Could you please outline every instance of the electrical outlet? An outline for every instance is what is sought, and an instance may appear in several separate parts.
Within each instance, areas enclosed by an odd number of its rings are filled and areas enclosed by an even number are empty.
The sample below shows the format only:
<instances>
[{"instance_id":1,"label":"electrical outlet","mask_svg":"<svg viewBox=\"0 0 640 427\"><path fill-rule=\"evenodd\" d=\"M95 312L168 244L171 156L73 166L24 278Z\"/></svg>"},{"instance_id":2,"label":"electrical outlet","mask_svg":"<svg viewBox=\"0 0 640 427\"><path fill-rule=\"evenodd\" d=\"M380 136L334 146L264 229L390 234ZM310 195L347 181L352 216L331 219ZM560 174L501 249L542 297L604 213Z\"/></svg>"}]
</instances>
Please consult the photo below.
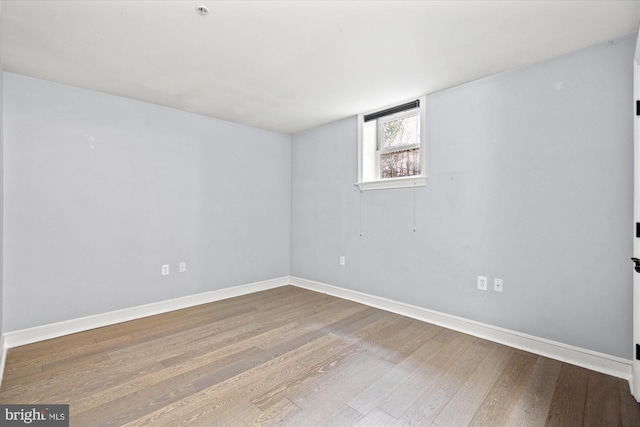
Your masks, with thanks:
<instances>
[{"instance_id":1,"label":"electrical outlet","mask_svg":"<svg viewBox=\"0 0 640 427\"><path fill-rule=\"evenodd\" d=\"M485 291L487 291L487 284L488 282L487 277L483 276L478 276L477 279L477 289Z\"/></svg>"},{"instance_id":2,"label":"electrical outlet","mask_svg":"<svg viewBox=\"0 0 640 427\"><path fill-rule=\"evenodd\" d=\"M346 260L345 256L340 256L340 257L339 261L342 266L346 265Z\"/></svg>"},{"instance_id":3,"label":"electrical outlet","mask_svg":"<svg viewBox=\"0 0 640 427\"><path fill-rule=\"evenodd\" d=\"M168 264L166 265L162 265L162 275L168 275L169 273L169 266Z\"/></svg>"},{"instance_id":4,"label":"electrical outlet","mask_svg":"<svg viewBox=\"0 0 640 427\"><path fill-rule=\"evenodd\" d=\"M179 265L179 272L181 273L186 272L186 262L180 262Z\"/></svg>"},{"instance_id":5,"label":"electrical outlet","mask_svg":"<svg viewBox=\"0 0 640 427\"><path fill-rule=\"evenodd\" d=\"M503 292L503 279L495 278L494 279L494 291L499 292Z\"/></svg>"}]
</instances>

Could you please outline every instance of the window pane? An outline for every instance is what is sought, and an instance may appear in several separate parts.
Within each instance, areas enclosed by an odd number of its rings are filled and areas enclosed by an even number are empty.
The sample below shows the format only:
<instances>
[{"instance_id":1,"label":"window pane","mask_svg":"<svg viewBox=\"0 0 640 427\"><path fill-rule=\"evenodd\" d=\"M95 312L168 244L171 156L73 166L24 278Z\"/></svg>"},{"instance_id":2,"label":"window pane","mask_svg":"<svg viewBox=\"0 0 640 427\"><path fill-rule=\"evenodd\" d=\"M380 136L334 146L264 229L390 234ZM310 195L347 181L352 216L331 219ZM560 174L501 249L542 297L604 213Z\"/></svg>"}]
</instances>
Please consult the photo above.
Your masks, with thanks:
<instances>
[{"instance_id":1,"label":"window pane","mask_svg":"<svg viewBox=\"0 0 640 427\"><path fill-rule=\"evenodd\" d=\"M420 124L419 122L420 116L415 114L414 116L406 117L382 123L382 149L406 145L420 144Z\"/></svg>"},{"instance_id":2,"label":"window pane","mask_svg":"<svg viewBox=\"0 0 640 427\"><path fill-rule=\"evenodd\" d=\"M420 151L419 147L414 149L385 153L380 154L380 168L381 178L390 178L420 175Z\"/></svg>"}]
</instances>

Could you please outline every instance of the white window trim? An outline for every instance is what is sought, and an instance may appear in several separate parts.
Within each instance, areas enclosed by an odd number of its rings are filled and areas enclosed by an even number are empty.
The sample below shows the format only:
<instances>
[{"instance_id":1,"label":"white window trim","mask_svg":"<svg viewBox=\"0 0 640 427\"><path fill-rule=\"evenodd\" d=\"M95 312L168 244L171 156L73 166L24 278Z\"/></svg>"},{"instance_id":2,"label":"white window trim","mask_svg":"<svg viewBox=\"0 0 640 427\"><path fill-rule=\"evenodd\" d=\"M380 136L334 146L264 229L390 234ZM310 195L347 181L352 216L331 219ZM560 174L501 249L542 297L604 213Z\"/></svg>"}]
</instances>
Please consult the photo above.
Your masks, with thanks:
<instances>
[{"instance_id":1,"label":"white window trim","mask_svg":"<svg viewBox=\"0 0 640 427\"><path fill-rule=\"evenodd\" d=\"M361 191L385 189L402 188L426 186L427 176L413 176L409 177L390 178L374 181L361 182L355 183Z\"/></svg>"},{"instance_id":2,"label":"white window trim","mask_svg":"<svg viewBox=\"0 0 640 427\"><path fill-rule=\"evenodd\" d=\"M354 185L357 185L361 191L425 186L428 178L426 171L427 167L426 144L426 96L419 97L420 105L419 109L420 113L421 131L420 137L421 173L420 175L405 177L380 179L369 181L362 181L363 169L363 132L364 116L373 113L383 110L390 107L381 108L362 114L358 115L358 182ZM379 164L376 165L376 176L379 176ZM401 102L393 105L401 105L404 103ZM378 162L377 158L379 154L376 154L376 163ZM415 100L413 97L409 102Z\"/></svg>"}]
</instances>

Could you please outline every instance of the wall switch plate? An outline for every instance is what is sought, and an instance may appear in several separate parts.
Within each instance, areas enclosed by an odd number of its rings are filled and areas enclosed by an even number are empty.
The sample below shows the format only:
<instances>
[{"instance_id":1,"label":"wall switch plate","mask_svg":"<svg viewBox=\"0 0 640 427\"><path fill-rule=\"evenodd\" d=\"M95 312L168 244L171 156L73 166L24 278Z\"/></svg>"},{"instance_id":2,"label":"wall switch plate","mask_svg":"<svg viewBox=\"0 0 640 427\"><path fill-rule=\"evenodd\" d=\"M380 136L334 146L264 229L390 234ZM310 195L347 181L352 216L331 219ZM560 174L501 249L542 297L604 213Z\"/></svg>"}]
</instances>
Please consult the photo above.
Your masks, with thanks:
<instances>
[{"instance_id":1,"label":"wall switch plate","mask_svg":"<svg viewBox=\"0 0 640 427\"><path fill-rule=\"evenodd\" d=\"M495 278L494 279L494 291L499 292L503 292L503 279Z\"/></svg>"},{"instance_id":2,"label":"wall switch plate","mask_svg":"<svg viewBox=\"0 0 640 427\"><path fill-rule=\"evenodd\" d=\"M180 262L179 265L179 272L186 272L186 262Z\"/></svg>"},{"instance_id":3,"label":"wall switch plate","mask_svg":"<svg viewBox=\"0 0 640 427\"><path fill-rule=\"evenodd\" d=\"M346 265L346 260L345 256L340 256L340 257L339 261L342 266Z\"/></svg>"},{"instance_id":4,"label":"wall switch plate","mask_svg":"<svg viewBox=\"0 0 640 427\"><path fill-rule=\"evenodd\" d=\"M487 291L487 285L488 281L487 277L483 276L478 276L477 281L477 288L480 290Z\"/></svg>"},{"instance_id":5,"label":"wall switch plate","mask_svg":"<svg viewBox=\"0 0 640 427\"><path fill-rule=\"evenodd\" d=\"M166 265L162 265L162 275L168 275L169 273L169 266L168 264Z\"/></svg>"}]
</instances>

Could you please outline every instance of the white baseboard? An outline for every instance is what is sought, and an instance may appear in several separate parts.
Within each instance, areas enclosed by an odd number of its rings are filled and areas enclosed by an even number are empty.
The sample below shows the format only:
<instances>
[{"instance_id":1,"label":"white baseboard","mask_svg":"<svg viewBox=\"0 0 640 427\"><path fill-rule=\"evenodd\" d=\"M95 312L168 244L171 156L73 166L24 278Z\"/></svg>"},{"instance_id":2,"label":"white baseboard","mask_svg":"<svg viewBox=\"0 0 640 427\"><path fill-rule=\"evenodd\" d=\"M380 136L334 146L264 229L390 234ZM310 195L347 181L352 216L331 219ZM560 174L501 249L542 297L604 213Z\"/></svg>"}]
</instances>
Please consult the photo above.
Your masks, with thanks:
<instances>
[{"instance_id":1,"label":"white baseboard","mask_svg":"<svg viewBox=\"0 0 640 427\"><path fill-rule=\"evenodd\" d=\"M288 285L292 285L364 304L506 345L606 374L632 381L632 361L627 359L605 354L494 326L364 293L292 276L272 279L169 300L31 328L4 333L0 338L0 385L2 380L7 349L44 340L162 313Z\"/></svg>"},{"instance_id":2,"label":"white baseboard","mask_svg":"<svg viewBox=\"0 0 640 427\"><path fill-rule=\"evenodd\" d=\"M144 305L60 322L31 328L4 333L1 338L4 342L3 349L15 347L62 336L123 322L212 302L283 286L289 284L289 277L283 277L212 291ZM4 349L1 368L4 368Z\"/></svg>"},{"instance_id":3,"label":"white baseboard","mask_svg":"<svg viewBox=\"0 0 640 427\"><path fill-rule=\"evenodd\" d=\"M1 386L2 382L7 352L7 347L5 346L5 342L4 338L5 337L0 335L0 384Z\"/></svg>"},{"instance_id":4,"label":"white baseboard","mask_svg":"<svg viewBox=\"0 0 640 427\"><path fill-rule=\"evenodd\" d=\"M444 327L502 344L613 376L632 381L632 361L622 358L514 331L415 306L367 294L297 277L290 277L290 284L296 286L346 299Z\"/></svg>"}]
</instances>

